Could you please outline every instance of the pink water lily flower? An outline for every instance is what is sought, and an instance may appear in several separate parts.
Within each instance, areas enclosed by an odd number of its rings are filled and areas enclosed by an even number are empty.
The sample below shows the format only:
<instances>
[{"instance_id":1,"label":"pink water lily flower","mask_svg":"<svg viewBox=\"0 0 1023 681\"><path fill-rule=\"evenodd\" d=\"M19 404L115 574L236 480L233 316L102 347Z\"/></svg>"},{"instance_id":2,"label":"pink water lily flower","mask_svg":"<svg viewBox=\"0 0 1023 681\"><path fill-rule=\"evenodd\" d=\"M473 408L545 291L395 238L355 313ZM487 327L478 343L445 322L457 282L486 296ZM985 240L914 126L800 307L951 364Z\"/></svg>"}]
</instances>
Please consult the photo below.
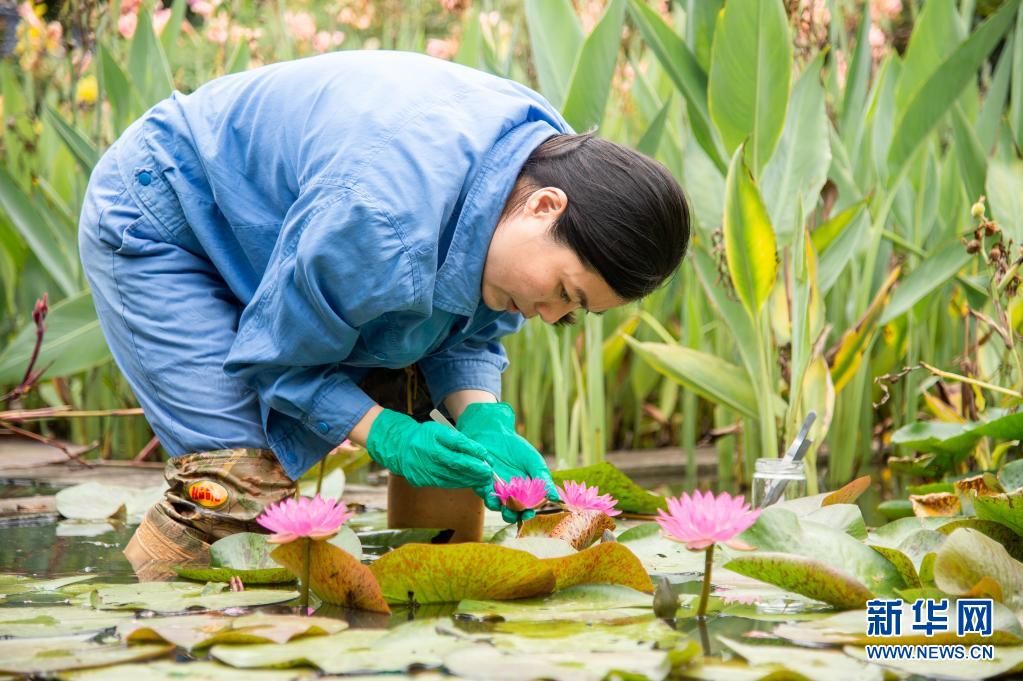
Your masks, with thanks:
<instances>
[{"instance_id":1,"label":"pink water lily flower","mask_svg":"<svg viewBox=\"0 0 1023 681\"><path fill-rule=\"evenodd\" d=\"M579 483L571 481L565 481L562 486L557 489L565 509L571 512L581 512L593 510L601 511L610 517L618 515L622 512L614 508L617 503L616 499L609 494L599 495L597 486L589 487L584 483Z\"/></svg>"},{"instance_id":2,"label":"pink water lily flower","mask_svg":"<svg viewBox=\"0 0 1023 681\"><path fill-rule=\"evenodd\" d=\"M494 485L495 493L503 505L514 511L519 512L535 508L542 505L546 500L547 490L544 480L537 478L515 477L507 481L495 480Z\"/></svg>"},{"instance_id":3,"label":"pink water lily flower","mask_svg":"<svg viewBox=\"0 0 1023 681\"><path fill-rule=\"evenodd\" d=\"M709 492L695 491L692 496L684 493L680 497L667 499L668 512L659 509L657 521L666 535L671 539L684 543L689 550L703 550L717 543L723 543L733 548L748 549L748 545L735 540L736 536L751 526L760 514L760 510L751 510L742 496L731 497L726 491L715 497Z\"/></svg>"},{"instance_id":4,"label":"pink water lily flower","mask_svg":"<svg viewBox=\"0 0 1023 681\"><path fill-rule=\"evenodd\" d=\"M334 536L345 522L352 517L345 504L339 500L323 498L318 495L312 498L307 497L289 498L269 507L256 519L259 524L274 533L266 540L271 543L280 544L291 542L304 537L316 540L323 540Z\"/></svg>"}]
</instances>

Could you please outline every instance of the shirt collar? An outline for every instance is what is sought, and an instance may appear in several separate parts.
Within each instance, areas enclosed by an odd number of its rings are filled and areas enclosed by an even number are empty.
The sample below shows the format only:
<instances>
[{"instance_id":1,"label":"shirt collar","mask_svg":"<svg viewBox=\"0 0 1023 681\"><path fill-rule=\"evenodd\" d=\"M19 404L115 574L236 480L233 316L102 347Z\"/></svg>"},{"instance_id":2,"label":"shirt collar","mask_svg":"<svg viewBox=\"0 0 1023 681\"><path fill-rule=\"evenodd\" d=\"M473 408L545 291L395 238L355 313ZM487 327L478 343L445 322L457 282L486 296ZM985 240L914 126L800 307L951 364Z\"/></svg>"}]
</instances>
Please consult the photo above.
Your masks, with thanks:
<instances>
[{"instance_id":1,"label":"shirt collar","mask_svg":"<svg viewBox=\"0 0 1023 681\"><path fill-rule=\"evenodd\" d=\"M468 192L457 222L445 259L438 271L435 283L434 305L450 313L473 317L481 303L481 281L488 248L501 213L521 168L535 148L548 138L559 133L548 121L538 120L520 124L501 137L492 147Z\"/></svg>"}]
</instances>

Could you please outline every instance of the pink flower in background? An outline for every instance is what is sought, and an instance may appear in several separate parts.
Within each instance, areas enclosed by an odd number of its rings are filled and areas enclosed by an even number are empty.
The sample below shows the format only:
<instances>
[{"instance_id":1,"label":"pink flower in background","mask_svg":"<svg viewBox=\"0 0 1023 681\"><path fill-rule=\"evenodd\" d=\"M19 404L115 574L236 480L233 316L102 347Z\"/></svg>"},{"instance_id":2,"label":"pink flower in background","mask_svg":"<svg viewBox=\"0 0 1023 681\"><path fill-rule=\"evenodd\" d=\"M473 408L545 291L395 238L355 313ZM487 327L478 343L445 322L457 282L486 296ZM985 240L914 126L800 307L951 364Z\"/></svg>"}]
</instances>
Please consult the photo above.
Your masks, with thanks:
<instances>
[{"instance_id":1,"label":"pink flower in background","mask_svg":"<svg viewBox=\"0 0 1023 681\"><path fill-rule=\"evenodd\" d=\"M593 510L598 510L609 516L618 516L622 512L614 508L618 501L609 494L598 495L598 487L589 487L584 483L578 483L571 481L566 481L562 486L557 488L558 493L566 510L573 512L581 512Z\"/></svg>"},{"instance_id":2,"label":"pink flower in background","mask_svg":"<svg viewBox=\"0 0 1023 681\"><path fill-rule=\"evenodd\" d=\"M735 548L748 548L744 543L734 541L735 537L753 524L759 515L761 510L751 510L742 496L731 497L726 491L715 497L709 492L695 491L691 497L684 492L679 498L668 498L668 512L659 509L657 521L668 538L685 543L688 550L702 550L720 542Z\"/></svg>"},{"instance_id":3,"label":"pink flower in background","mask_svg":"<svg viewBox=\"0 0 1023 681\"><path fill-rule=\"evenodd\" d=\"M312 43L313 49L318 52L322 53L327 51L331 48L340 45L345 40L345 34L339 30L332 33L327 31L318 31L313 38ZM347 440L340 446L345 449L345 443L349 443L350 447L356 447Z\"/></svg>"},{"instance_id":4,"label":"pink flower in background","mask_svg":"<svg viewBox=\"0 0 1023 681\"><path fill-rule=\"evenodd\" d=\"M425 51L429 55L441 59L450 60L455 54L457 50L457 44L452 40L447 40L432 38L427 43Z\"/></svg>"},{"instance_id":5,"label":"pink flower in background","mask_svg":"<svg viewBox=\"0 0 1023 681\"><path fill-rule=\"evenodd\" d=\"M301 42L311 42L317 33L317 29L314 18L307 12L302 11L300 12L285 12L284 18L288 31L295 40Z\"/></svg>"},{"instance_id":6,"label":"pink flower in background","mask_svg":"<svg viewBox=\"0 0 1023 681\"><path fill-rule=\"evenodd\" d=\"M162 33L171 16L172 12L171 8L166 8L162 9L158 9L153 13L152 22L154 32L158 37Z\"/></svg>"},{"instance_id":7,"label":"pink flower in background","mask_svg":"<svg viewBox=\"0 0 1023 681\"><path fill-rule=\"evenodd\" d=\"M893 19L897 17L901 14L903 7L901 0L872 0L872 13L876 16L883 16L889 19Z\"/></svg>"},{"instance_id":8,"label":"pink flower in background","mask_svg":"<svg viewBox=\"0 0 1023 681\"><path fill-rule=\"evenodd\" d=\"M126 14L122 14L118 20L118 30L121 36L126 39L131 39L133 36L137 27L137 13L131 12Z\"/></svg>"},{"instance_id":9,"label":"pink flower in background","mask_svg":"<svg viewBox=\"0 0 1023 681\"><path fill-rule=\"evenodd\" d=\"M215 4L206 0L189 0L189 4L191 11L205 19L210 18L214 13L216 8Z\"/></svg>"},{"instance_id":10,"label":"pink flower in background","mask_svg":"<svg viewBox=\"0 0 1023 681\"><path fill-rule=\"evenodd\" d=\"M538 478L515 477L506 482L495 480L494 487L495 493L503 505L512 510L518 512L535 508L543 504L546 499L546 485L544 481Z\"/></svg>"},{"instance_id":11,"label":"pink flower in background","mask_svg":"<svg viewBox=\"0 0 1023 681\"><path fill-rule=\"evenodd\" d=\"M312 498L307 497L289 498L268 508L257 519L258 524L274 533L267 539L271 543L283 544L304 537L316 540L326 539L337 533L340 528L352 515L342 501L331 499L325 499L317 495Z\"/></svg>"},{"instance_id":12,"label":"pink flower in background","mask_svg":"<svg viewBox=\"0 0 1023 681\"><path fill-rule=\"evenodd\" d=\"M214 43L225 44L230 36L230 18L224 13L216 15L206 22L205 27L205 34L208 40Z\"/></svg>"}]
</instances>

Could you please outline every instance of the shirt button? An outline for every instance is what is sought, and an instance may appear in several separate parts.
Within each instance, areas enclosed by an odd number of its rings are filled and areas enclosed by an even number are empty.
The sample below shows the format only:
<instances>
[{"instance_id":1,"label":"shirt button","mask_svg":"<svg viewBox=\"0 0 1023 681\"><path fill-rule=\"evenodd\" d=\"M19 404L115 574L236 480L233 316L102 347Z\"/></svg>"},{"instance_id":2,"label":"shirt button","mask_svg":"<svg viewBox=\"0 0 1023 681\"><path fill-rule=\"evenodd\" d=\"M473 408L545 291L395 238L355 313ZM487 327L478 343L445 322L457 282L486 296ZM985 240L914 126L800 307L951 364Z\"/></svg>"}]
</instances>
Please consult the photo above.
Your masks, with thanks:
<instances>
[{"instance_id":1,"label":"shirt button","mask_svg":"<svg viewBox=\"0 0 1023 681\"><path fill-rule=\"evenodd\" d=\"M140 184L144 186L150 185L152 181L152 175L147 171L142 171L138 174L137 178Z\"/></svg>"},{"instance_id":2,"label":"shirt button","mask_svg":"<svg viewBox=\"0 0 1023 681\"><path fill-rule=\"evenodd\" d=\"M317 429L323 434L327 434L330 429L329 425L325 422L320 421L317 425Z\"/></svg>"}]
</instances>

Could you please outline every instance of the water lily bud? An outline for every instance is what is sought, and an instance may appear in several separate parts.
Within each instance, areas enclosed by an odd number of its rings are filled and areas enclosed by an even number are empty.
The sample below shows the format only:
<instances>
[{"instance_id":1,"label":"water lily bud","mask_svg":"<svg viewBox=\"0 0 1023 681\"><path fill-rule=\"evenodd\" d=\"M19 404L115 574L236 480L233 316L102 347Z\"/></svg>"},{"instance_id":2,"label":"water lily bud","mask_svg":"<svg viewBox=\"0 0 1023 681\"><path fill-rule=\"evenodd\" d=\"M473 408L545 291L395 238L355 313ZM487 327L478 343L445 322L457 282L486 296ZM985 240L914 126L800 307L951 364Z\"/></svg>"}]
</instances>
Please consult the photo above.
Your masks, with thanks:
<instances>
[{"instance_id":1,"label":"water lily bud","mask_svg":"<svg viewBox=\"0 0 1023 681\"><path fill-rule=\"evenodd\" d=\"M972 205L971 210L971 214L973 218L978 219L983 218L985 211L983 203L979 201Z\"/></svg>"},{"instance_id":2,"label":"water lily bud","mask_svg":"<svg viewBox=\"0 0 1023 681\"><path fill-rule=\"evenodd\" d=\"M656 587L653 599L653 609L656 616L662 618L673 618L679 606L679 599L677 594L675 594L667 577L661 577L660 581Z\"/></svg>"}]
</instances>

